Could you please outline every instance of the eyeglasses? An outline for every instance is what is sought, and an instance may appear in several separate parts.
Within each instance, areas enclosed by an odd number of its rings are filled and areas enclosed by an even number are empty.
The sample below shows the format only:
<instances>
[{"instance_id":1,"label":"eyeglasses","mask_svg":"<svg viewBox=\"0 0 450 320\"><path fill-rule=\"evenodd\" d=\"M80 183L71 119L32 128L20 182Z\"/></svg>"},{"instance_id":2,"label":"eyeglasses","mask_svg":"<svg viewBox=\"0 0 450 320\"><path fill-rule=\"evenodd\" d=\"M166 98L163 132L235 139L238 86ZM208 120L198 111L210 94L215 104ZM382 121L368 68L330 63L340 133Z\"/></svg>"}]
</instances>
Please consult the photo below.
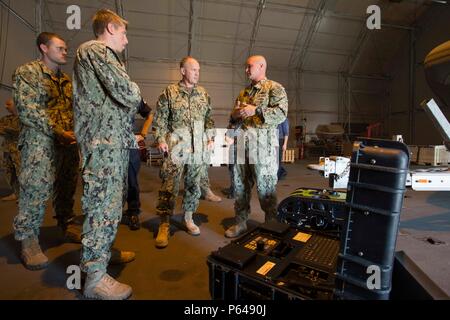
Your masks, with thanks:
<instances>
[{"instance_id":1,"label":"eyeglasses","mask_svg":"<svg viewBox=\"0 0 450 320\"><path fill-rule=\"evenodd\" d=\"M61 52L67 52L68 51L67 47L56 47L57 50Z\"/></svg>"}]
</instances>

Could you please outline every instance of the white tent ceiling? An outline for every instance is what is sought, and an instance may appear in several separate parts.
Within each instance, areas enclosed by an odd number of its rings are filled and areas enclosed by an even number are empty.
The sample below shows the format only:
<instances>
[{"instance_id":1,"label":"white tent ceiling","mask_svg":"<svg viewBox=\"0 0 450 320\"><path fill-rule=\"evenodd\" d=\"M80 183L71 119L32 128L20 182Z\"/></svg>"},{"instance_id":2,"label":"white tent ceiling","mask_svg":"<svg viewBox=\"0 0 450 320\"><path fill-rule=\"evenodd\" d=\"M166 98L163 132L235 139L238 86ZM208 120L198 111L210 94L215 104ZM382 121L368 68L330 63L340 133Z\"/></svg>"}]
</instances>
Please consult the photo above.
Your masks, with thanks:
<instances>
[{"instance_id":1,"label":"white tent ceiling","mask_svg":"<svg viewBox=\"0 0 450 320\"><path fill-rule=\"evenodd\" d=\"M374 121L383 116L379 111L385 103L383 95L389 83L380 83L379 79L386 79L392 70L391 63L401 45L407 44L408 32L417 20L428 8L431 0L145 0L0 0L3 42L0 46L8 63L2 70L1 83L9 85L9 76L18 64L25 62L23 48L31 48L24 51L36 53L33 47L33 28L41 22L41 30L57 32L67 40L72 57L79 44L93 38L91 27L91 17L99 8L109 8L119 12L130 22L128 33L129 43L127 55L130 74L139 84L148 100L155 101L164 86L178 79L177 61L189 53L197 58L202 66L201 83L206 87L214 99L214 113L221 126L225 124L233 99L246 80L242 68L248 54L263 54L268 60L270 77L282 83L287 89L290 102L290 114L296 124L300 118L308 117L310 130L314 130L316 124L344 120L350 112L359 113L360 121ZM367 7L375 3L381 7L382 29L369 31L366 27ZM74 3L81 8L81 30L68 30L66 26L67 8ZM362 76L373 81L358 80L352 82L354 96L346 99L341 81L342 75ZM9 17L10 23L9 34L4 30L6 13L11 14L13 9L17 17ZM35 8L38 3L42 13L36 17Z\"/></svg>"},{"instance_id":2,"label":"white tent ceiling","mask_svg":"<svg viewBox=\"0 0 450 320\"><path fill-rule=\"evenodd\" d=\"M272 67L284 69L301 67L306 70L335 72L347 70L349 61L358 53L359 43L366 30L367 7L372 4L378 4L382 9L383 29L372 34L367 42L372 44L360 47L364 53L363 60L378 59L376 66L367 72L383 72L384 62L390 59L395 52L396 46L391 44L399 43L407 29L426 8L426 1L404 1L397 3L388 1L360 0L154 0L147 1L129 0L118 1L57 0L44 0L44 29L49 28L63 34L74 49L80 43L91 38L90 19L97 9L105 7L117 10L121 6L124 16L130 21L129 32L129 55L131 60L149 61L178 60L189 52L205 63L225 65L234 64L242 64L249 53L264 53ZM66 7L75 3L80 6L82 14L82 29L77 32L66 30Z\"/></svg>"}]
</instances>

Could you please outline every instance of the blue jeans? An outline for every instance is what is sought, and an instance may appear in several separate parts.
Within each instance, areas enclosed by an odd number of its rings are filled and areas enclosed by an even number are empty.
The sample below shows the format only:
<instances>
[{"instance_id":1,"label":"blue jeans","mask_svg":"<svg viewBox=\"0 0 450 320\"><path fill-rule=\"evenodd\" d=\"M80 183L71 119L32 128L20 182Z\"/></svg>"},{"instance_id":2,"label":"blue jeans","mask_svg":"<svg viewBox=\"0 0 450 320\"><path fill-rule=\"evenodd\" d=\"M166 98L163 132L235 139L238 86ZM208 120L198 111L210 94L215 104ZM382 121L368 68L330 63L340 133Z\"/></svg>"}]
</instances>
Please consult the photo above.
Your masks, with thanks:
<instances>
[{"instance_id":1,"label":"blue jeans","mask_svg":"<svg viewBox=\"0 0 450 320\"><path fill-rule=\"evenodd\" d=\"M279 179L284 176L287 175L287 171L286 170L282 165L282 161L283 151L282 147L284 143L284 139L279 139L279 161L277 175L278 179Z\"/></svg>"},{"instance_id":2,"label":"blue jeans","mask_svg":"<svg viewBox=\"0 0 450 320\"><path fill-rule=\"evenodd\" d=\"M140 168L141 162L139 149L130 149L129 161L128 172L128 183L127 202L128 204L127 215L140 215L140 198L139 193L140 193L138 181L138 176Z\"/></svg>"}]
</instances>

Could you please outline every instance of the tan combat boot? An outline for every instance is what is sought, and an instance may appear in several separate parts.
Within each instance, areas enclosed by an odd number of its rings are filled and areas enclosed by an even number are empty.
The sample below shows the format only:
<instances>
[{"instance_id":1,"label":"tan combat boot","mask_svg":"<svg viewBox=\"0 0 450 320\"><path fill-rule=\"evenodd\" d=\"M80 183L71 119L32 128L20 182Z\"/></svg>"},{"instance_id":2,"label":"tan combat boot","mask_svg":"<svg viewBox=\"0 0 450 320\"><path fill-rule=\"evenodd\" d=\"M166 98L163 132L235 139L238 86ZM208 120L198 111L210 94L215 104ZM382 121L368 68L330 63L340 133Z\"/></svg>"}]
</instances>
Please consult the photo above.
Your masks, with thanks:
<instances>
[{"instance_id":1,"label":"tan combat boot","mask_svg":"<svg viewBox=\"0 0 450 320\"><path fill-rule=\"evenodd\" d=\"M205 200L213 202L221 202L222 200L222 198L214 194L210 188L208 188L205 198Z\"/></svg>"},{"instance_id":2,"label":"tan combat boot","mask_svg":"<svg viewBox=\"0 0 450 320\"><path fill-rule=\"evenodd\" d=\"M136 256L135 252L131 251L122 251L112 247L111 252L111 257L109 263L109 264L114 265L128 263L135 260L135 256Z\"/></svg>"},{"instance_id":3,"label":"tan combat boot","mask_svg":"<svg viewBox=\"0 0 450 320\"><path fill-rule=\"evenodd\" d=\"M247 226L245 221L237 223L229 228L225 231L225 236L228 238L233 238L237 237L242 234L247 230Z\"/></svg>"},{"instance_id":4,"label":"tan combat boot","mask_svg":"<svg viewBox=\"0 0 450 320\"><path fill-rule=\"evenodd\" d=\"M26 268L32 270L39 270L47 267L49 262L47 257L43 253L40 247L39 242L37 236L32 236L28 238L21 241L22 247L21 254L21 258Z\"/></svg>"},{"instance_id":5,"label":"tan combat boot","mask_svg":"<svg viewBox=\"0 0 450 320\"><path fill-rule=\"evenodd\" d=\"M167 215L165 216L161 216L161 221L159 227L155 245L158 248L165 248L168 244L170 233L170 229L169 216Z\"/></svg>"},{"instance_id":6,"label":"tan combat boot","mask_svg":"<svg viewBox=\"0 0 450 320\"><path fill-rule=\"evenodd\" d=\"M1 201L12 201L17 200L17 198L15 194L13 193L9 195L4 197L0 198Z\"/></svg>"},{"instance_id":7,"label":"tan combat boot","mask_svg":"<svg viewBox=\"0 0 450 320\"><path fill-rule=\"evenodd\" d=\"M94 272L87 274L83 295L87 298L93 299L106 300L122 300L126 299L131 296L132 292L132 288L128 285L119 282L114 279L106 273L98 270Z\"/></svg>"},{"instance_id":8,"label":"tan combat boot","mask_svg":"<svg viewBox=\"0 0 450 320\"><path fill-rule=\"evenodd\" d=\"M196 225L195 224L192 217L193 216L193 212L185 212L184 217L184 221L187 231L190 235L196 236L200 235L200 230L198 226Z\"/></svg>"}]
</instances>

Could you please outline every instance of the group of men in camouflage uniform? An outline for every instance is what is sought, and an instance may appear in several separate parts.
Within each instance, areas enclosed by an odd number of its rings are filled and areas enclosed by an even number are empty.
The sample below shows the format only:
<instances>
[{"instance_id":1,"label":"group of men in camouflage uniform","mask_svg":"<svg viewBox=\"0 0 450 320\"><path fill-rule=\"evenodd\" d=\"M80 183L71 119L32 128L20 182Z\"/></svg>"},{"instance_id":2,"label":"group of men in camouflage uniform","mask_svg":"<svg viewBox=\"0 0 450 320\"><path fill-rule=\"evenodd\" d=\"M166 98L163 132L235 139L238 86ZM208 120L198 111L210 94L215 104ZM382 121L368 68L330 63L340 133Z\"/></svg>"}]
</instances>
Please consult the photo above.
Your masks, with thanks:
<instances>
[{"instance_id":1,"label":"group of men in camouflage uniform","mask_svg":"<svg viewBox=\"0 0 450 320\"><path fill-rule=\"evenodd\" d=\"M14 101L18 109L21 126L19 144L21 156L19 212L14 221L15 238L22 243L22 259L26 267L36 270L45 267L49 261L40 248L38 237L45 209L45 203L51 194L58 224L67 232L73 223L73 197L76 185L80 150L83 191L82 209L85 216L82 231L81 268L87 275L83 293L87 298L106 299L127 299L133 290L109 276L106 271L108 264L113 262L112 254L120 262L132 261L135 253L111 250L121 218L130 150L138 147L131 127L136 113L144 104L138 85L131 81L119 56L128 44L126 30L128 22L110 10L99 10L93 18L93 28L96 39L82 44L77 50L72 84L68 77L60 68L66 61L67 48L63 39L56 34L42 33L36 41L43 58L18 67L14 75ZM168 86L159 97L153 124L158 147L166 155L160 172L162 184L156 209L161 220L155 246L162 248L168 245L170 218L173 212L181 178L184 174L185 193L183 201L184 222L189 235L200 235L200 230L193 220L201 195L200 184L209 194L206 159L214 144L214 123L211 116L211 98L203 87L198 85L200 66L197 60L189 56L180 62L181 81ZM274 129L287 117L287 97L282 85L265 78L267 64L263 56L252 56L247 61L246 72L252 83L240 93L230 118L244 132L250 129ZM250 209L250 195L252 186L256 182L260 203L266 214L266 220L275 217L276 199L275 191L277 166L275 161L250 163L246 152L244 162L234 166L235 203L236 223L225 232L226 237L236 237L246 230L246 222ZM267 142L263 149L270 149L278 142L276 138ZM249 144L248 137L244 145L248 152ZM77 235L75 225L72 234Z\"/></svg>"},{"instance_id":2,"label":"group of men in camouflage uniform","mask_svg":"<svg viewBox=\"0 0 450 320\"><path fill-rule=\"evenodd\" d=\"M21 157L19 180L19 211L14 220L15 239L21 241L21 257L25 266L32 270L44 269L48 264L48 259L42 251L38 239L47 200L52 195L55 216L59 225L71 241L82 242L81 268L87 275L84 290L85 297L104 299L124 299L131 295L131 287L119 283L106 274L107 263L122 263L134 260L134 253L111 249L122 212L123 194L128 164L128 149L136 146L135 138L131 131L131 123L138 108L142 103L139 89L135 83L131 82L118 55L126 46L126 21L109 10L100 10L94 18L93 26L97 40L85 43L78 49L74 72L74 88L68 76L60 68L66 63L67 49L65 41L58 34L43 32L37 37L37 46L41 53L41 59L27 63L17 68L13 76L14 102L18 110L20 129L18 147ZM73 205L81 155L83 185L82 207L85 216L83 230L74 223Z\"/></svg>"},{"instance_id":3,"label":"group of men in camouflage uniform","mask_svg":"<svg viewBox=\"0 0 450 320\"><path fill-rule=\"evenodd\" d=\"M161 219L155 245L161 249L167 246L170 233L170 216L173 212L182 172L184 168L185 195L183 199L184 221L188 233L192 235L200 235L200 230L193 220L193 215L198 207L199 185L202 170L205 166L206 161L195 162L195 156L204 154L204 148L211 149L213 145L214 131L209 130L215 126L211 118L211 100L204 88L197 85L200 68L198 61L191 57L186 57L180 62L181 81L177 84L169 85L159 97L154 126L156 130L156 137L160 150L167 153L161 172L162 184L159 194L159 202L157 206L157 212ZM286 119L288 108L287 94L279 83L266 79L267 62L263 56L252 56L246 62L246 72L251 84L240 92L230 118L230 124L240 129L244 154L234 166L235 205L236 223L226 230L225 236L235 238L247 230L246 224L250 211L250 202L251 190L256 181L259 200L267 221L276 217L277 152L278 143L277 126ZM206 143L195 144L197 127L206 137ZM255 161L250 161L252 151L257 155L265 154ZM249 130L256 133L255 139L251 139L247 134ZM252 141L260 143L255 150L251 150Z\"/></svg>"}]
</instances>

